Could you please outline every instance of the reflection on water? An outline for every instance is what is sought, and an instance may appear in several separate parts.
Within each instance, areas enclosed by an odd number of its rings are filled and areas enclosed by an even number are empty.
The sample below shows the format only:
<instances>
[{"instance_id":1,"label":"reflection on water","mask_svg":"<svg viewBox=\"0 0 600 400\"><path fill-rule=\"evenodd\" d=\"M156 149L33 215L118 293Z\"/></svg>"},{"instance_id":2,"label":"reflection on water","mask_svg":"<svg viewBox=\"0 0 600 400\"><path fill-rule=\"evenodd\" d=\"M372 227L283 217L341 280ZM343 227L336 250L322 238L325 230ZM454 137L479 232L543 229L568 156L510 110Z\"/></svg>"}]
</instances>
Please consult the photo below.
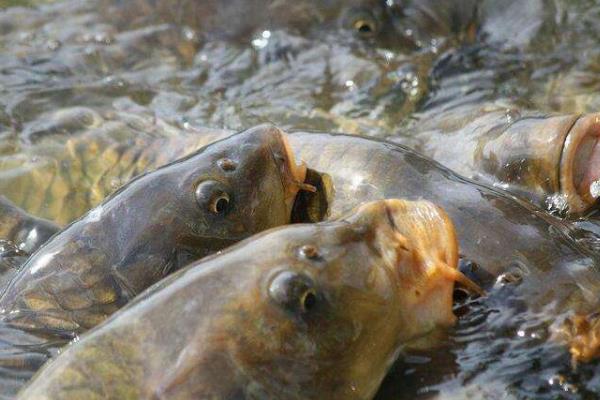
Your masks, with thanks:
<instances>
[{"instance_id":1,"label":"reflection on water","mask_svg":"<svg viewBox=\"0 0 600 400\"><path fill-rule=\"evenodd\" d=\"M401 134L414 111L507 97L522 105L548 111L598 111L600 4L596 1L552 1L508 2L506 7L490 1L474 15L471 1L456 0L431 8L428 1L399 10L383 6L400 2L352 1L347 2L238 0L193 2L157 0L113 1L103 0L19 1L0 1L0 151L4 176L29 173L34 166L53 161L53 148L91 131L112 141L126 143L147 134L172 136L176 130L197 126L238 129L269 120L284 128L357 133L378 136ZM587 398L600 388L600 379L593 364L572 370L567 352L546 342L549 318L528 314L523 299L512 298L510 283L483 299L467 299L456 307L461 316L458 326L447 334L438 350L408 353L395 365L377 399L453 398L476 397L507 398ZM5 188L36 212L57 207L56 201L27 198L27 187ZM61 167L66 176L82 166L74 164ZM480 45L480 38L487 38L491 45ZM42 173L31 182L46 180ZM525 24L528 29L512 34Z\"/></svg>"}]
</instances>

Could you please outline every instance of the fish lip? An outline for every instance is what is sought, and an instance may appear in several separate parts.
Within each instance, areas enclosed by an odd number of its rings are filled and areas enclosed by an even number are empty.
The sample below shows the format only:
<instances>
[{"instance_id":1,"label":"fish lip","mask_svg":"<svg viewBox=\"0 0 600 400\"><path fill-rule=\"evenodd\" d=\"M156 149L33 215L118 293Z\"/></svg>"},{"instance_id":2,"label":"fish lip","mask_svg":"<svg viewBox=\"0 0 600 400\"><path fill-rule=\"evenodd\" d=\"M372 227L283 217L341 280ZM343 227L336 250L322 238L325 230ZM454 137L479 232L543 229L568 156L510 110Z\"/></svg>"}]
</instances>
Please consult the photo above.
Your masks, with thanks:
<instances>
[{"instance_id":1,"label":"fish lip","mask_svg":"<svg viewBox=\"0 0 600 400\"><path fill-rule=\"evenodd\" d=\"M275 150L271 149L272 155L275 161L279 166L281 171L281 178L282 184L285 194L286 209L291 217L293 206L297 195L300 190L316 191L316 188L305 182L307 175L307 165L303 162L297 163L295 155L286 133L282 130L272 125L271 129L275 130L277 134L279 145L279 149ZM282 153L278 152L277 150L282 150Z\"/></svg>"},{"instance_id":2,"label":"fish lip","mask_svg":"<svg viewBox=\"0 0 600 400\"><path fill-rule=\"evenodd\" d=\"M391 231L388 235L388 245L393 247L397 255L392 265L394 278L398 285L400 301L407 301L416 312L415 317L418 321L420 312L427 314L432 312L431 321L437 327L453 325L456 319L452 311L453 300L452 296L455 283L459 283L469 291L481 295L485 294L483 290L458 270L458 239L454 225L445 210L426 200L412 201L388 200L384 202L385 218Z\"/></svg>"},{"instance_id":3,"label":"fish lip","mask_svg":"<svg viewBox=\"0 0 600 400\"><path fill-rule=\"evenodd\" d=\"M600 113L580 115L570 128L565 139L559 167L559 175L561 191L566 197L570 212L577 213L585 212L596 202L599 196L594 194L590 189L591 185L600 179Z\"/></svg>"},{"instance_id":4,"label":"fish lip","mask_svg":"<svg viewBox=\"0 0 600 400\"><path fill-rule=\"evenodd\" d=\"M386 200L383 209L383 218L389 230L381 239L388 241L382 244L396 254L388 262L395 285L396 302L401 305L403 323L410 325L403 331L403 340L410 340L426 335L433 330L453 325L456 319L452 310L452 294L455 279L448 277L445 270L455 268L458 262L458 254L453 225L440 208L427 201Z\"/></svg>"}]
</instances>

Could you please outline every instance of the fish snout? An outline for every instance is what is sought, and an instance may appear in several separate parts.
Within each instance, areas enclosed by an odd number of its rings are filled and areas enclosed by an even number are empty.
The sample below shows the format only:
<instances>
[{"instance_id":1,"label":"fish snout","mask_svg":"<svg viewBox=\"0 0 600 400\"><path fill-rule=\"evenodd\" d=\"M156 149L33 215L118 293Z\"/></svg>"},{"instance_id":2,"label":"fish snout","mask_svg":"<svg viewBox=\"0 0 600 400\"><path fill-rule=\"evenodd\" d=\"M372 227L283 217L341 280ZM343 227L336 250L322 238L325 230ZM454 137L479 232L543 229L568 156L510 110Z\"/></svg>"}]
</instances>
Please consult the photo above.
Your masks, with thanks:
<instances>
[{"instance_id":1,"label":"fish snout","mask_svg":"<svg viewBox=\"0 0 600 400\"><path fill-rule=\"evenodd\" d=\"M371 214L371 222L374 227L374 244L379 251L396 284L398 297L406 316L414 322L416 327L426 324L431 327L452 325L456 320L452 310L454 283L459 282L469 290L482 295L482 290L458 270L458 243L454 225L444 210L428 201L411 201L391 199L365 205L360 211Z\"/></svg>"},{"instance_id":2,"label":"fish snout","mask_svg":"<svg viewBox=\"0 0 600 400\"><path fill-rule=\"evenodd\" d=\"M285 194L285 200L287 208L291 213L296 196L300 190L304 190L312 192L316 191L315 187L305 182L307 175L307 165L303 162L297 162L293 149L290 144L287 135L284 131L273 125L265 124L255 128L267 131L274 139L270 146L271 153L281 173L281 179Z\"/></svg>"},{"instance_id":3,"label":"fish snout","mask_svg":"<svg viewBox=\"0 0 600 400\"><path fill-rule=\"evenodd\" d=\"M560 162L560 183L563 193L567 195L570 210L574 212L584 212L595 203L600 196L600 113L581 115L570 129L566 137Z\"/></svg>"}]
</instances>

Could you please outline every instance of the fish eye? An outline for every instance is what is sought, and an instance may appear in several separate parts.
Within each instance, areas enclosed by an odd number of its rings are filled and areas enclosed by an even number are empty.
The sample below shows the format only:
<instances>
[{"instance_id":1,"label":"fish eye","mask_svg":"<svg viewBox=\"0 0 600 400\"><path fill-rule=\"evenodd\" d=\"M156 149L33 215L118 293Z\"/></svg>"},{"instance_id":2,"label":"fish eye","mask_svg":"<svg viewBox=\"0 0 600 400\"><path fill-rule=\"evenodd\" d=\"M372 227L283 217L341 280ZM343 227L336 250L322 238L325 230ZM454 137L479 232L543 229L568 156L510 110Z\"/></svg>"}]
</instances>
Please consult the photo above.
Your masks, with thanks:
<instances>
[{"instance_id":1,"label":"fish eye","mask_svg":"<svg viewBox=\"0 0 600 400\"><path fill-rule=\"evenodd\" d=\"M349 27L354 30L356 34L362 37L371 37L376 34L378 29L377 22L375 18L372 13L366 10L362 10L351 14L351 18L349 20Z\"/></svg>"},{"instance_id":2,"label":"fish eye","mask_svg":"<svg viewBox=\"0 0 600 400\"><path fill-rule=\"evenodd\" d=\"M211 180L205 181L198 184L195 191L196 202L204 209L215 215L225 215L230 209L231 198L225 185L219 182Z\"/></svg>"},{"instance_id":3,"label":"fish eye","mask_svg":"<svg viewBox=\"0 0 600 400\"><path fill-rule=\"evenodd\" d=\"M271 299L277 304L288 311L303 314L307 314L316 308L318 304L318 296L312 280L306 275L290 271L284 271L279 273L271 280L268 291Z\"/></svg>"}]
</instances>

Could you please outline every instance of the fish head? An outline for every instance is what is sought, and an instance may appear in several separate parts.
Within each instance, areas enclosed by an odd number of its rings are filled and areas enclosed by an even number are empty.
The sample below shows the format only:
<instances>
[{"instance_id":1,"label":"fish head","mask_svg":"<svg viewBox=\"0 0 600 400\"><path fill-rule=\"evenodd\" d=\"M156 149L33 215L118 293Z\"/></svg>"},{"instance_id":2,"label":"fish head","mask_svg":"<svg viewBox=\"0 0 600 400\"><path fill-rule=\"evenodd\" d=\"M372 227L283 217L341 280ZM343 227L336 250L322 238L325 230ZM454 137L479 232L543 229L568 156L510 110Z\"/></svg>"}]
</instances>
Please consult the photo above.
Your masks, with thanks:
<instances>
[{"instance_id":1,"label":"fish head","mask_svg":"<svg viewBox=\"0 0 600 400\"><path fill-rule=\"evenodd\" d=\"M220 250L253 234L273 227L290 223L293 205L297 193L302 187L312 190L312 186L304 184L306 169L305 165L297 165L284 133L273 125L261 125L209 145L187 157L141 177L125 187L105 204L88 215L88 221L96 211L100 221L108 211L116 228L104 230L116 232L119 258L118 273L133 293L138 293L167 274L182 267L195 260Z\"/></svg>"},{"instance_id":2,"label":"fish head","mask_svg":"<svg viewBox=\"0 0 600 400\"><path fill-rule=\"evenodd\" d=\"M305 185L306 168L304 164L297 165L284 132L272 125L261 125L235 135L209 146L182 162L180 168L174 168L170 175L177 183L176 191L178 199L186 202L187 206L181 208L190 211L190 222L199 237L235 238L239 239L272 227L289 223L296 195L302 188L313 189L309 185Z\"/></svg>"},{"instance_id":3,"label":"fish head","mask_svg":"<svg viewBox=\"0 0 600 400\"><path fill-rule=\"evenodd\" d=\"M386 200L365 204L339 220L310 225L301 224L277 230L261 240L270 239L271 246L266 247L257 242L254 250L262 260L259 276L234 308L235 321L230 323L229 346L234 362L256 389L285 398L300 393L308 398L369 398L373 396L385 374L404 344L423 336L438 328L451 326L456 321L452 311L452 296L454 281L464 279L456 270L458 258L456 235L452 223L441 209L425 201ZM248 254L248 265L256 255Z\"/></svg>"}]
</instances>

